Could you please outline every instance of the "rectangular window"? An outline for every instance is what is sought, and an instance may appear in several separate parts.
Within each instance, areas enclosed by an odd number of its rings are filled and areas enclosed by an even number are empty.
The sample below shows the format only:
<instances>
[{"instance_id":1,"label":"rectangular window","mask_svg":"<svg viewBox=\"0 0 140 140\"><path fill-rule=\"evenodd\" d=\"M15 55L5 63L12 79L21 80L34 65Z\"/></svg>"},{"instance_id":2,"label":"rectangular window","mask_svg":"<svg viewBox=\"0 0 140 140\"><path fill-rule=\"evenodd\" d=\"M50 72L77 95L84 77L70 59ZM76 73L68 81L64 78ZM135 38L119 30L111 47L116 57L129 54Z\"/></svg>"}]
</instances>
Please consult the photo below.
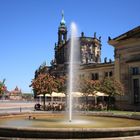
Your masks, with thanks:
<instances>
[{"instance_id":1,"label":"rectangular window","mask_svg":"<svg viewBox=\"0 0 140 140\"><path fill-rule=\"evenodd\" d=\"M110 72L105 72L105 77L112 77L113 74L111 70Z\"/></svg>"},{"instance_id":2,"label":"rectangular window","mask_svg":"<svg viewBox=\"0 0 140 140\"><path fill-rule=\"evenodd\" d=\"M132 70L132 74L134 75L138 75L139 73L139 67L133 67Z\"/></svg>"},{"instance_id":3,"label":"rectangular window","mask_svg":"<svg viewBox=\"0 0 140 140\"><path fill-rule=\"evenodd\" d=\"M109 77L112 77L113 74L111 70L109 73Z\"/></svg>"},{"instance_id":4,"label":"rectangular window","mask_svg":"<svg viewBox=\"0 0 140 140\"><path fill-rule=\"evenodd\" d=\"M92 72L92 74L91 77L92 75L91 79L94 80L95 78L95 76Z\"/></svg>"},{"instance_id":5,"label":"rectangular window","mask_svg":"<svg viewBox=\"0 0 140 140\"><path fill-rule=\"evenodd\" d=\"M98 80L99 78L99 77L98 73L95 73L95 80Z\"/></svg>"},{"instance_id":6,"label":"rectangular window","mask_svg":"<svg viewBox=\"0 0 140 140\"><path fill-rule=\"evenodd\" d=\"M140 102L140 97L139 84L139 79L133 79L133 84L134 98L134 102L135 104Z\"/></svg>"},{"instance_id":7,"label":"rectangular window","mask_svg":"<svg viewBox=\"0 0 140 140\"><path fill-rule=\"evenodd\" d=\"M99 80L99 74L97 73L92 73L92 75L91 79L94 80Z\"/></svg>"},{"instance_id":8,"label":"rectangular window","mask_svg":"<svg viewBox=\"0 0 140 140\"><path fill-rule=\"evenodd\" d=\"M108 72L105 72L105 77L108 77Z\"/></svg>"}]
</instances>

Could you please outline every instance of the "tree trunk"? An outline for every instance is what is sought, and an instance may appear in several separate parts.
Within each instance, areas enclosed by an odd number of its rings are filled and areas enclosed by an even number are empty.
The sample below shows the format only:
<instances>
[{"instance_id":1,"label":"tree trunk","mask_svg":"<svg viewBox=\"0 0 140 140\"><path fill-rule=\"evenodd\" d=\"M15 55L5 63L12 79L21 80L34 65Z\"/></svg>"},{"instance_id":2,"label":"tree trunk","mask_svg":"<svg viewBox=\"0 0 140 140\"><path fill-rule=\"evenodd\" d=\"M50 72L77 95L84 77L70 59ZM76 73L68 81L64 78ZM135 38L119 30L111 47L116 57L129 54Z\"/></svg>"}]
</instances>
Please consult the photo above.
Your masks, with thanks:
<instances>
[{"instance_id":1,"label":"tree trunk","mask_svg":"<svg viewBox=\"0 0 140 140\"><path fill-rule=\"evenodd\" d=\"M68 96L66 92L65 95L65 108L64 106L65 110L66 111L67 111L68 103Z\"/></svg>"},{"instance_id":2,"label":"tree trunk","mask_svg":"<svg viewBox=\"0 0 140 140\"><path fill-rule=\"evenodd\" d=\"M86 96L86 105L88 105L88 96Z\"/></svg>"},{"instance_id":3,"label":"tree trunk","mask_svg":"<svg viewBox=\"0 0 140 140\"><path fill-rule=\"evenodd\" d=\"M108 96L108 100L107 107L107 112L110 108L110 102L111 96Z\"/></svg>"},{"instance_id":4,"label":"tree trunk","mask_svg":"<svg viewBox=\"0 0 140 140\"><path fill-rule=\"evenodd\" d=\"M85 110L88 111L88 96L86 96L86 103Z\"/></svg>"},{"instance_id":5,"label":"tree trunk","mask_svg":"<svg viewBox=\"0 0 140 140\"><path fill-rule=\"evenodd\" d=\"M45 112L45 94L43 94L43 108Z\"/></svg>"}]
</instances>

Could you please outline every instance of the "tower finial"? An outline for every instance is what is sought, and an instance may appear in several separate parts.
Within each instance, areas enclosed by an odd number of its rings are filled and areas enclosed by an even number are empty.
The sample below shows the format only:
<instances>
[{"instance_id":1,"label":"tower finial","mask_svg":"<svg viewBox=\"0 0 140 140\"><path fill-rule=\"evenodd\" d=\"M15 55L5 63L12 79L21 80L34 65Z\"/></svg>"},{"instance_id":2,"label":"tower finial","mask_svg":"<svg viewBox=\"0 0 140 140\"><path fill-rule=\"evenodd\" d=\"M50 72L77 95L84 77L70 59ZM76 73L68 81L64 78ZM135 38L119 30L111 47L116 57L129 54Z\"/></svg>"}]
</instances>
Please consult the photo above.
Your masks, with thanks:
<instances>
[{"instance_id":1,"label":"tower finial","mask_svg":"<svg viewBox=\"0 0 140 140\"><path fill-rule=\"evenodd\" d=\"M64 11L62 9L62 18L60 23L61 25L65 25L64 15Z\"/></svg>"},{"instance_id":2,"label":"tower finial","mask_svg":"<svg viewBox=\"0 0 140 140\"><path fill-rule=\"evenodd\" d=\"M64 10L62 10L62 18L64 18Z\"/></svg>"}]
</instances>

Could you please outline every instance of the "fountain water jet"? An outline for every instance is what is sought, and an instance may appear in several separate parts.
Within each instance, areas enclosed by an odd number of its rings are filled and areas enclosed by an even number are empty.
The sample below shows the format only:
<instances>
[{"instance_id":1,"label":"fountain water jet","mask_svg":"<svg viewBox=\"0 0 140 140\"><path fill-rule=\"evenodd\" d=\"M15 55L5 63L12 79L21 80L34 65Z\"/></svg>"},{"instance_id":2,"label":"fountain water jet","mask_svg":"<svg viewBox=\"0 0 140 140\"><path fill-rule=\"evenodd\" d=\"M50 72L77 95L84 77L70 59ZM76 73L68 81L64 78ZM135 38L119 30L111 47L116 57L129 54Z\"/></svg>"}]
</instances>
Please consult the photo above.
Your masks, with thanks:
<instances>
[{"instance_id":1,"label":"fountain water jet","mask_svg":"<svg viewBox=\"0 0 140 140\"><path fill-rule=\"evenodd\" d=\"M77 28L75 23L73 21L71 24L71 37L70 48L70 52L69 65L70 63L69 68L69 83L68 88L69 92L68 90L69 96L69 122L73 121L72 120L72 103L73 105L72 99L73 101L72 93L76 90L74 86L75 84L76 79L75 79L77 75L78 68L78 64L79 48L78 41L76 37L77 33Z\"/></svg>"}]
</instances>

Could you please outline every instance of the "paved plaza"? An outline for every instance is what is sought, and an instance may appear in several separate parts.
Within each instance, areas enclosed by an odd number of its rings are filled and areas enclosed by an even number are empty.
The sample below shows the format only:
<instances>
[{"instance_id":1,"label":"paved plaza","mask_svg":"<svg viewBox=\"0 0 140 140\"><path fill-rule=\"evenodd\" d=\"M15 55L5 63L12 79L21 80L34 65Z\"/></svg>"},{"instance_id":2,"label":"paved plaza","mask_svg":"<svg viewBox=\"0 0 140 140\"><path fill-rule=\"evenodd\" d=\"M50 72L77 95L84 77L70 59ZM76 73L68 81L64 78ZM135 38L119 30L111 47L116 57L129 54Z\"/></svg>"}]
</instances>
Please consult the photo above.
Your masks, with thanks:
<instances>
[{"instance_id":1,"label":"paved plaza","mask_svg":"<svg viewBox=\"0 0 140 140\"><path fill-rule=\"evenodd\" d=\"M27 112L35 110L34 109L35 102L25 102L27 101L23 102L24 101L20 102L14 102L10 101L12 102L6 101L0 101L0 114L6 113L10 113L14 112L18 113L19 112Z\"/></svg>"}]
</instances>

